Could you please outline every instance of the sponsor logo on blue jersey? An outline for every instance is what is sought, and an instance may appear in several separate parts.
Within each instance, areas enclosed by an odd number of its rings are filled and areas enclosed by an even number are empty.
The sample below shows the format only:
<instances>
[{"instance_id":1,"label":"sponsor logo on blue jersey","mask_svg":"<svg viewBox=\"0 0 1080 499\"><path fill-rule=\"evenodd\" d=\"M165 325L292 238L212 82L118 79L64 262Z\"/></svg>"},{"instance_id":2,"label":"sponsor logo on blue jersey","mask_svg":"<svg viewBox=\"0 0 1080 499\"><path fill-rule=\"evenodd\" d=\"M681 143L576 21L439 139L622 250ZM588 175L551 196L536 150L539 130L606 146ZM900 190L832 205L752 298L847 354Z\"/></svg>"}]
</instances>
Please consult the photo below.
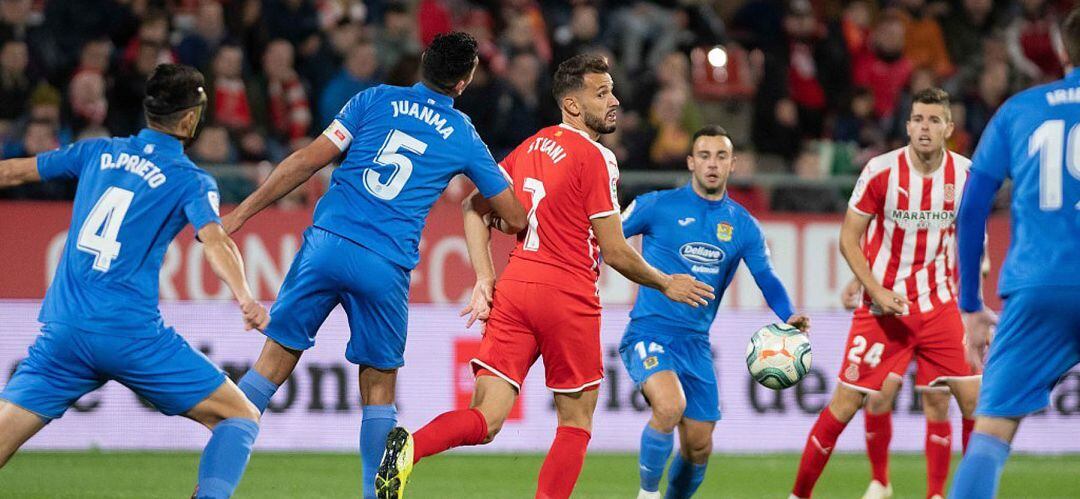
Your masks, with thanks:
<instances>
[{"instance_id":1,"label":"sponsor logo on blue jersey","mask_svg":"<svg viewBox=\"0 0 1080 499\"><path fill-rule=\"evenodd\" d=\"M713 245L699 242L685 243L680 249L679 252L682 258L693 264L716 265L724 259L725 255L721 249Z\"/></svg>"}]
</instances>

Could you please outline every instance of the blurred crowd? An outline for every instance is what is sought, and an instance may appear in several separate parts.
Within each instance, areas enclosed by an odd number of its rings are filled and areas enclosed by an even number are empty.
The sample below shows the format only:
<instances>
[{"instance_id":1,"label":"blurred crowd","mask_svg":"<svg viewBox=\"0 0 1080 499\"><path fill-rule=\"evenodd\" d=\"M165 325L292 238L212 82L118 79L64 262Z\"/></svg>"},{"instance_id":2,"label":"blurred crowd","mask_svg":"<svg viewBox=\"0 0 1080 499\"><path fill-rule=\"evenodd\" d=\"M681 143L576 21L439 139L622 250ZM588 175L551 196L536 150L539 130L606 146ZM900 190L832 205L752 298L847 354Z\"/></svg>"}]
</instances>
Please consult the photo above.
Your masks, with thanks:
<instances>
[{"instance_id":1,"label":"blurred crowd","mask_svg":"<svg viewBox=\"0 0 1080 499\"><path fill-rule=\"evenodd\" d=\"M239 165L246 174L218 176L226 202L242 196L278 161L319 133L353 94L378 84L410 85L417 80L421 49L438 33L454 29L470 32L481 44L481 60L472 85L455 105L469 115L497 159L539 128L557 122L560 114L550 94L550 77L559 61L581 52L602 52L610 58L622 111L618 132L602 139L615 152L624 170L683 170L691 133L707 122L725 126L735 138L739 179L766 172L808 180L855 174L870 157L906 142L904 126L912 94L931 85L949 90L956 129L950 148L969 155L990 117L1003 100L1022 88L1061 77L1059 21L1075 0L744 0L596 0L0 0L0 138L3 158L33 155L85 137L133 134L144 125L141 104L145 79L158 62L182 62L200 68L208 79L208 121L188 154L200 164ZM843 193L835 189L807 196L796 186L790 196L769 195L752 187L736 192L747 205L784 210L831 211L843 207ZM63 197L72 194L63 188L39 188L16 196Z\"/></svg>"}]
</instances>

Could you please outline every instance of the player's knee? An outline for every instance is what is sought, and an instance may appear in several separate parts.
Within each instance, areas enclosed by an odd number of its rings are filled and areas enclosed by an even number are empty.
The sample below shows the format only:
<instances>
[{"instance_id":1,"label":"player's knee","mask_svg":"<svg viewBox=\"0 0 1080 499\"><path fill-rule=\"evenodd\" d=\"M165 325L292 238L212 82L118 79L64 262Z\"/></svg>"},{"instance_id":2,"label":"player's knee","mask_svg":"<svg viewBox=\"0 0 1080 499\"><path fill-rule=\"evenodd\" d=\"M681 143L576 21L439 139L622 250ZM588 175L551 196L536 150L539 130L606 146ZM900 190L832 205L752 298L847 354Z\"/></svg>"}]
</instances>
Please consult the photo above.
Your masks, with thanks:
<instances>
[{"instance_id":1,"label":"player's knee","mask_svg":"<svg viewBox=\"0 0 1080 499\"><path fill-rule=\"evenodd\" d=\"M930 390L922 393L922 399L924 412L927 418L933 420L943 420L948 417L949 403L950 397L948 393Z\"/></svg>"},{"instance_id":2,"label":"player's knee","mask_svg":"<svg viewBox=\"0 0 1080 499\"><path fill-rule=\"evenodd\" d=\"M828 408L838 420L845 422L849 421L863 404L865 396L863 393L840 385L835 392L829 404Z\"/></svg>"},{"instance_id":3,"label":"player's knee","mask_svg":"<svg viewBox=\"0 0 1080 499\"><path fill-rule=\"evenodd\" d=\"M257 407L251 402L245 398L240 405L240 406L236 408L236 415L232 417L247 419L257 422L260 422L261 414Z\"/></svg>"},{"instance_id":4,"label":"player's knee","mask_svg":"<svg viewBox=\"0 0 1080 499\"><path fill-rule=\"evenodd\" d=\"M663 399L653 402L652 406L653 418L662 430L669 432L677 425L682 418L686 407L685 401L680 398Z\"/></svg>"},{"instance_id":5,"label":"player's knee","mask_svg":"<svg viewBox=\"0 0 1080 499\"><path fill-rule=\"evenodd\" d=\"M705 464L711 454L713 447L712 442L711 438L704 438L696 440L691 440L687 442L686 454L691 462L695 464Z\"/></svg>"},{"instance_id":6,"label":"player's knee","mask_svg":"<svg viewBox=\"0 0 1080 499\"><path fill-rule=\"evenodd\" d=\"M893 411L893 400L891 397L887 397L881 394L874 394L866 397L866 403L865 408L869 413L876 414L880 414Z\"/></svg>"}]
</instances>

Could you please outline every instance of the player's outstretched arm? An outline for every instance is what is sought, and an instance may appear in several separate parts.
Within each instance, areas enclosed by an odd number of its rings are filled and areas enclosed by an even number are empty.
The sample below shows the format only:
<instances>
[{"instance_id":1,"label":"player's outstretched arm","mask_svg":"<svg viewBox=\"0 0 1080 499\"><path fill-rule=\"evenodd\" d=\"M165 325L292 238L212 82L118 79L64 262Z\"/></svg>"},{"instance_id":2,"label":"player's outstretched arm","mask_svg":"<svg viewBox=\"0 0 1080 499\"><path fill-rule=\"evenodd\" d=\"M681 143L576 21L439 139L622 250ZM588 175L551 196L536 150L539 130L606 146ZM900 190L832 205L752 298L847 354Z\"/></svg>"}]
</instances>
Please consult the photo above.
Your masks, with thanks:
<instances>
[{"instance_id":1,"label":"player's outstretched arm","mask_svg":"<svg viewBox=\"0 0 1080 499\"><path fill-rule=\"evenodd\" d=\"M324 135L320 135L313 142L291 154L277 166L263 183L231 212L222 217L222 224L227 233L232 233L239 229L248 219L301 185L319 170L328 165L341 153L340 149Z\"/></svg>"},{"instance_id":2,"label":"player's outstretched arm","mask_svg":"<svg viewBox=\"0 0 1080 499\"><path fill-rule=\"evenodd\" d=\"M848 208L841 228L840 241L840 252L859 281L865 289L875 304L881 309L881 313L887 315L901 315L907 312L910 302L906 297L887 289L881 285L873 275L860 244L861 238L866 232L872 218Z\"/></svg>"},{"instance_id":3,"label":"player's outstretched arm","mask_svg":"<svg viewBox=\"0 0 1080 499\"><path fill-rule=\"evenodd\" d=\"M689 275L683 274L667 275L648 264L637 251L628 244L624 236L620 214L616 213L611 215L591 219L592 227L605 263L633 282L660 290L670 299L693 306L706 305L709 300L715 299L712 287L695 279Z\"/></svg>"},{"instance_id":4,"label":"player's outstretched arm","mask_svg":"<svg viewBox=\"0 0 1080 499\"><path fill-rule=\"evenodd\" d=\"M476 321L486 321L490 312L490 306L492 301L495 272L490 249L490 240L489 217L491 208L478 191L474 191L462 203L465 239L470 262L476 275L476 281L469 304L461 311L460 316L468 316L466 327L470 327ZM506 190L501 195L510 191Z\"/></svg>"},{"instance_id":5,"label":"player's outstretched arm","mask_svg":"<svg viewBox=\"0 0 1080 499\"><path fill-rule=\"evenodd\" d=\"M212 269L215 273L232 291L241 308L245 324L245 329L249 330L253 328L262 330L269 324L269 316L265 308L254 299L246 280L241 253L235 244L225 231L222 226L216 223L210 223L201 228L198 232L198 237L204 244L204 254Z\"/></svg>"},{"instance_id":6,"label":"player's outstretched arm","mask_svg":"<svg viewBox=\"0 0 1080 499\"><path fill-rule=\"evenodd\" d=\"M37 167L37 158L19 158L0 161L0 188L12 187L31 182L37 182L41 180Z\"/></svg>"},{"instance_id":7,"label":"player's outstretched arm","mask_svg":"<svg viewBox=\"0 0 1080 499\"><path fill-rule=\"evenodd\" d=\"M475 189L463 202L463 209L467 215L470 210L480 216L490 220L489 226L512 236L525 229L527 225L527 216L525 210L517 199L511 187L490 198L485 198Z\"/></svg>"}]
</instances>

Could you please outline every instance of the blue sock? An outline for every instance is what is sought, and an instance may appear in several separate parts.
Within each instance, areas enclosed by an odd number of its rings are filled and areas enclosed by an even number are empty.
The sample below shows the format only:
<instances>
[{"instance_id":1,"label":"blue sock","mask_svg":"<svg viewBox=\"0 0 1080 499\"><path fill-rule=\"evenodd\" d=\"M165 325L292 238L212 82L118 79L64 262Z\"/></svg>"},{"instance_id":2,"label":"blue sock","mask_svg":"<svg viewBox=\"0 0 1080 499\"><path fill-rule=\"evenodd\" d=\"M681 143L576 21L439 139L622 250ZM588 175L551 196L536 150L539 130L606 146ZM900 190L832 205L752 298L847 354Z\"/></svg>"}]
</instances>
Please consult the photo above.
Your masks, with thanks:
<instances>
[{"instance_id":1,"label":"blue sock","mask_svg":"<svg viewBox=\"0 0 1080 499\"><path fill-rule=\"evenodd\" d=\"M1010 452L1010 445L995 437L981 432L972 432L967 450L957 470L949 495L950 499L978 499L995 497L1003 468Z\"/></svg>"},{"instance_id":2,"label":"blue sock","mask_svg":"<svg viewBox=\"0 0 1080 499\"><path fill-rule=\"evenodd\" d=\"M387 434L396 426L397 411L394 405L362 405L363 419L360 434L360 451L362 462L362 469L363 491L365 499L375 498L375 479L386 445Z\"/></svg>"},{"instance_id":3,"label":"blue sock","mask_svg":"<svg viewBox=\"0 0 1080 499\"><path fill-rule=\"evenodd\" d=\"M646 424L641 436L639 460L639 467L641 487L644 491L654 492L659 490L659 484L665 468L672 452L674 437L673 433L663 433Z\"/></svg>"},{"instance_id":4,"label":"blue sock","mask_svg":"<svg viewBox=\"0 0 1080 499\"><path fill-rule=\"evenodd\" d=\"M227 498L231 496L241 479L251 454L252 448L259 431L258 423L252 420L241 418L228 418L217 424L204 450L199 464L197 498Z\"/></svg>"},{"instance_id":5,"label":"blue sock","mask_svg":"<svg viewBox=\"0 0 1080 499\"><path fill-rule=\"evenodd\" d=\"M266 408L279 386L266 378L262 375L253 369L249 369L239 382L238 386L251 402L259 409L260 413L265 412Z\"/></svg>"},{"instance_id":6,"label":"blue sock","mask_svg":"<svg viewBox=\"0 0 1080 499\"><path fill-rule=\"evenodd\" d=\"M669 472L669 484L665 496L666 499L679 499L691 497L704 480L707 464L695 464L685 461L681 453L677 453L673 463Z\"/></svg>"}]
</instances>

